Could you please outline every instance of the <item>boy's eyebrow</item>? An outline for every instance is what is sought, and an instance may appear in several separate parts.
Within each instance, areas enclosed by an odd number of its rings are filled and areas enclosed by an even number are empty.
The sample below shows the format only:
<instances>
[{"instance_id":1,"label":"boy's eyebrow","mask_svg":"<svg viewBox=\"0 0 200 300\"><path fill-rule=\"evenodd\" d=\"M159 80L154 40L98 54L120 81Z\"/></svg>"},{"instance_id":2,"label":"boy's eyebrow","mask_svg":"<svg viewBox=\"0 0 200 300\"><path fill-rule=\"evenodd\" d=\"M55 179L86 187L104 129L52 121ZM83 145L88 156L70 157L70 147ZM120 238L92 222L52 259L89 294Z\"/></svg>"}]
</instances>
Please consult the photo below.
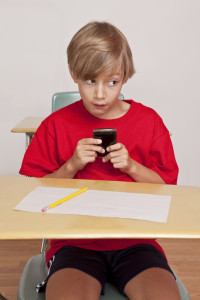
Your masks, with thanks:
<instances>
[{"instance_id":1,"label":"boy's eyebrow","mask_svg":"<svg viewBox=\"0 0 200 300\"><path fill-rule=\"evenodd\" d=\"M113 74L109 74L108 77L117 76L122 76L122 73L111 73Z\"/></svg>"}]
</instances>

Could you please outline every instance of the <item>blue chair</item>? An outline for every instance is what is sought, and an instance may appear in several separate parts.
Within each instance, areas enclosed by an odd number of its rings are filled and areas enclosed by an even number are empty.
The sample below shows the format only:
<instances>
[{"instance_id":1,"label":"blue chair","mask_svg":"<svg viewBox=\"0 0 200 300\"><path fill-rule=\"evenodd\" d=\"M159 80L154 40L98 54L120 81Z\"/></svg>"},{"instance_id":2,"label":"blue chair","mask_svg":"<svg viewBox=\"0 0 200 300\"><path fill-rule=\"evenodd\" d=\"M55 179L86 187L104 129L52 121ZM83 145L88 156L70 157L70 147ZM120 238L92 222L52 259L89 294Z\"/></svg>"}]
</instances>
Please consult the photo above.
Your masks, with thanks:
<instances>
[{"instance_id":1,"label":"blue chair","mask_svg":"<svg viewBox=\"0 0 200 300\"><path fill-rule=\"evenodd\" d=\"M48 272L45 259L46 245L47 247L48 240L44 239L42 243L41 253L31 258L27 263L25 267L19 283L17 300L45 300L45 293L37 293L35 288L37 284L43 281L46 277ZM81 98L79 92L63 92L61 93L57 93L53 95L52 102L52 112L53 112L78 100ZM123 300L128 298L120 294L116 287L115 287L109 283L106 283L105 292L105 296L100 296L99 300ZM175 273L174 273L181 296L181 300L190 300L189 294L187 290L181 281ZM124 98L121 93L118 99L123 100Z\"/></svg>"}]
</instances>

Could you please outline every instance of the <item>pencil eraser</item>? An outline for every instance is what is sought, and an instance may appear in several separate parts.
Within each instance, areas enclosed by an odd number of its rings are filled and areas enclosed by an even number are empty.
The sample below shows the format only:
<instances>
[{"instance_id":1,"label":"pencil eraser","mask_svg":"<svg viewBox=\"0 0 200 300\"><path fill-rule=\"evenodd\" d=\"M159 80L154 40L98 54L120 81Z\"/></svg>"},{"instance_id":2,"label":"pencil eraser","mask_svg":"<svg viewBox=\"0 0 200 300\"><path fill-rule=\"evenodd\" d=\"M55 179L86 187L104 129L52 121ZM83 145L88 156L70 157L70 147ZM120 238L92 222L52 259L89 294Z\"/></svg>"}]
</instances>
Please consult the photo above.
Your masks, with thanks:
<instances>
[{"instance_id":1,"label":"pencil eraser","mask_svg":"<svg viewBox=\"0 0 200 300\"><path fill-rule=\"evenodd\" d=\"M45 208L41 208L43 209L40 211L45 212L48 210L48 207L43 207Z\"/></svg>"}]
</instances>

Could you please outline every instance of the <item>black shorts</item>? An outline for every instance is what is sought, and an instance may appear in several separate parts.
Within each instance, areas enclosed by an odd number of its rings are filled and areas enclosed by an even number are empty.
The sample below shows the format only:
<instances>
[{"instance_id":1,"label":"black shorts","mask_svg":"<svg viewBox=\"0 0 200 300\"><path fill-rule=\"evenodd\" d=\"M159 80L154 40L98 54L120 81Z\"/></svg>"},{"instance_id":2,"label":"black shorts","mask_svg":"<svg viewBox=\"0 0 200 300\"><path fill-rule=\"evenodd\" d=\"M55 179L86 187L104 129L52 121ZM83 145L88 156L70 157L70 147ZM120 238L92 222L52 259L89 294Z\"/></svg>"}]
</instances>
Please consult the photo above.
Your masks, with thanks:
<instances>
[{"instance_id":1,"label":"black shorts","mask_svg":"<svg viewBox=\"0 0 200 300\"><path fill-rule=\"evenodd\" d=\"M102 284L102 294L104 294L104 290L105 282L108 281L117 286L120 291L124 294L124 288L128 281L143 271L149 268L156 267L166 269L174 275L162 253L153 246L146 244L141 244L133 246L121 250L107 251L96 251L79 248L71 246L65 246L58 251L50 261L49 273L46 279L36 287L37 293L45 290L48 279L57 271L64 268L74 268L82 271L97 279Z\"/></svg>"}]
</instances>

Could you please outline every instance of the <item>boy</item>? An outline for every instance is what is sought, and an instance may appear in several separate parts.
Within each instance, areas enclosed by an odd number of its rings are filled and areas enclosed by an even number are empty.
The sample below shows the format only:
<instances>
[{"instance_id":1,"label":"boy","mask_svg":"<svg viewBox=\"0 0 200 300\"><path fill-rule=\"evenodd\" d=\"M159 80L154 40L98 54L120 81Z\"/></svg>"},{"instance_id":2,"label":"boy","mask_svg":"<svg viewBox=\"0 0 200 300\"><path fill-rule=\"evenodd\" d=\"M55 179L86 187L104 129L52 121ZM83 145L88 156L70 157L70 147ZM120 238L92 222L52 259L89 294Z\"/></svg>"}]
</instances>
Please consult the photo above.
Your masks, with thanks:
<instances>
[{"instance_id":1,"label":"boy","mask_svg":"<svg viewBox=\"0 0 200 300\"><path fill-rule=\"evenodd\" d=\"M94 179L176 184L178 173L178 168L174 155L169 133L162 120L155 111L131 100L118 100L122 86L135 72L130 48L124 35L113 25L103 22L91 22L79 30L72 39L67 49L69 69L72 77L79 89L81 100L58 111L49 116L41 125L37 131L25 155L20 172L25 175L39 177ZM178 288L163 251L155 240L115 239L111 240L97 239L93 240L52 240L51 245L46 257L50 269L47 279L37 287L39 291L46 288L46 299L93 299L98 299L103 290L106 279L112 280L119 288L121 292L126 294L130 299L167 300L180 300ZM92 138L93 128L117 128L117 136L118 142L107 149L108 153L103 159L97 157L97 153L105 153L101 145L101 140Z\"/></svg>"}]
</instances>

